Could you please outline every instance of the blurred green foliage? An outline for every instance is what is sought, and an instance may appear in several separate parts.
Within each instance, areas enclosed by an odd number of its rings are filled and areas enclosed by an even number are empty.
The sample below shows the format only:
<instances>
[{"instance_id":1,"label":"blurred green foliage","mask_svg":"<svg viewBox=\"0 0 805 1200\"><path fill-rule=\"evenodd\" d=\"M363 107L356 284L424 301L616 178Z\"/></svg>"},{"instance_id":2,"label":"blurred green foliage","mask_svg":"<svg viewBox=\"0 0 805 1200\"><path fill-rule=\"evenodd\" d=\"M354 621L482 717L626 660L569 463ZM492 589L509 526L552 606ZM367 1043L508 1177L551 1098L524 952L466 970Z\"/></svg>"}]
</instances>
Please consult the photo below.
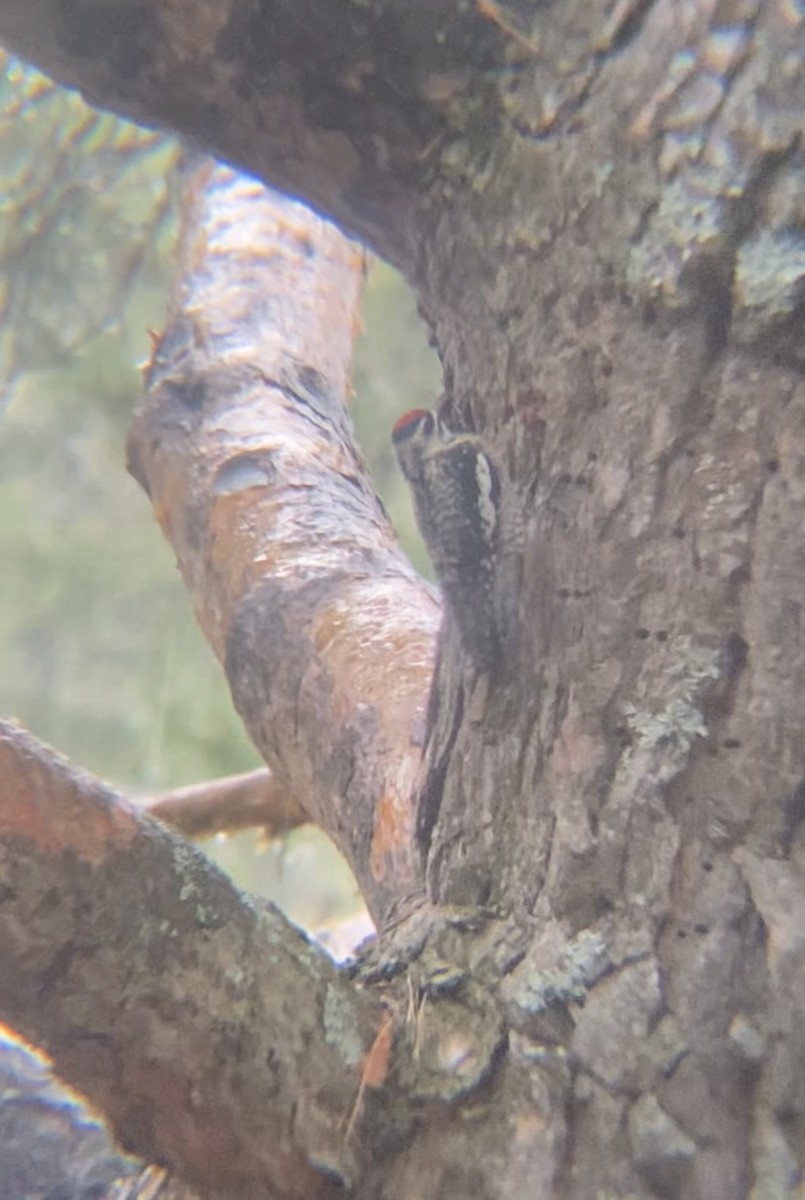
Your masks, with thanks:
<instances>
[{"instance_id":1,"label":"blurred green foliage","mask_svg":"<svg viewBox=\"0 0 805 1200\"><path fill-rule=\"evenodd\" d=\"M142 389L138 367L149 356L148 328L160 329L170 277L174 226L169 177L178 152L174 142L88 109L79 99L4 58L0 94L0 377L7 397L0 416L0 714L13 717L75 761L135 795L252 768L258 760L231 706L225 679L190 616L189 600L144 496L124 470L124 444L130 415ZM440 373L409 294L394 272L378 264L366 288L365 331L356 348L354 417L375 481L415 562L423 570L427 563L415 529L407 490L393 462L387 435L396 413L433 401ZM253 856L254 837L243 835L211 850L243 885L281 899L296 920L314 926L351 892L347 877L332 854L301 831L260 858ZM310 882L309 858L317 857L316 888Z\"/></svg>"},{"instance_id":2,"label":"blurred green foliage","mask_svg":"<svg viewBox=\"0 0 805 1200\"><path fill-rule=\"evenodd\" d=\"M6 380L25 370L69 365L73 354L105 329L117 330L137 289L162 283L173 232L170 192L171 169L179 153L175 142L88 108L77 96L57 87L36 72L25 70L0 51L0 307L0 374Z\"/></svg>"}]
</instances>

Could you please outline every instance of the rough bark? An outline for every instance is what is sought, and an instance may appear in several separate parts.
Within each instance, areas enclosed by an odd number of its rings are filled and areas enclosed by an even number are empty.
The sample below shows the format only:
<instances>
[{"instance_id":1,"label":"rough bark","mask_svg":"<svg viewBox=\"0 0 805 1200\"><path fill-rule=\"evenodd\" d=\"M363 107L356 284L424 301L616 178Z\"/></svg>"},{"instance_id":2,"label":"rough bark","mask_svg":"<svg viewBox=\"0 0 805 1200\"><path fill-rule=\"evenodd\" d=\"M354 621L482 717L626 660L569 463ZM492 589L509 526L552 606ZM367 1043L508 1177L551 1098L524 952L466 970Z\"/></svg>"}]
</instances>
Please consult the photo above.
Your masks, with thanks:
<instances>
[{"instance_id":1,"label":"rough bark","mask_svg":"<svg viewBox=\"0 0 805 1200\"><path fill-rule=\"evenodd\" d=\"M505 43L495 25L458 0L397 0L383 5L303 2L259 5L230 0L212 6L190 0L155 5L146 0L10 0L0 14L0 41L65 85L79 87L90 102L100 103L143 123L173 127L223 159L248 170L327 213L400 264L410 260L420 243L417 227L419 202L447 146L468 135L486 137L500 116L494 73L506 68Z\"/></svg>"},{"instance_id":2,"label":"rough bark","mask_svg":"<svg viewBox=\"0 0 805 1200\"><path fill-rule=\"evenodd\" d=\"M204 23L195 4L160 6L142 28L141 51L124 81L112 77L121 19L142 20L142 5L14 3L0 13L0 37L116 108L197 133L199 63L219 117L207 123L206 145L321 205L405 267L443 356L449 415L485 434L504 472L509 537L499 583L513 632L482 720L462 698L466 667L448 630L440 663L423 781L428 893L439 906L491 904L499 915L477 930L459 914L404 928L415 1019L398 1049L397 1082L428 1118L366 1131L375 1161L356 1194L508 1197L721 1200L796 1196L805 1162L805 1073L802 836L805 748L800 711L805 679L801 506L805 484L805 391L802 384L803 17L786 2L570 4L466 7L405 5L340 6L348 49L323 66L314 48L328 8L312 4L309 41L282 4L222 6ZM74 25L65 37L63 15L80 11L94 26ZM390 65L381 31L401 30ZM277 122L277 95L291 97ZM339 103L352 87L356 108Z\"/></svg>"},{"instance_id":3,"label":"rough bark","mask_svg":"<svg viewBox=\"0 0 805 1200\"><path fill-rule=\"evenodd\" d=\"M206 858L91 777L70 771L62 759L5 721L0 727L0 1008L6 1021L50 1054L57 1071L99 1108L128 1151L171 1167L206 1195L225 1197L331 1197L352 1177L361 1158L357 1144L343 1135L358 1092L363 1061L380 1024L379 1008L335 970L330 960L269 905L258 912Z\"/></svg>"}]
</instances>

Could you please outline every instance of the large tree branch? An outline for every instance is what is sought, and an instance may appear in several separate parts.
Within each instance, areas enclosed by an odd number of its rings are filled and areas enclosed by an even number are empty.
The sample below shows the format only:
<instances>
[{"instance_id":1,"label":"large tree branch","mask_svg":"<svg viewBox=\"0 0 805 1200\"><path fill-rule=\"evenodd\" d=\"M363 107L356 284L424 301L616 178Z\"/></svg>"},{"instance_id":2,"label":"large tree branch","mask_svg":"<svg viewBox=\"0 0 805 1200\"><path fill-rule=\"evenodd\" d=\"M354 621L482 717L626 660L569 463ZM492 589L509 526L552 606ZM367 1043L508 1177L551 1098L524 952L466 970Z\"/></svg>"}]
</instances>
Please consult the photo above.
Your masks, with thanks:
<instances>
[{"instance_id":1,"label":"large tree branch","mask_svg":"<svg viewBox=\"0 0 805 1200\"><path fill-rule=\"evenodd\" d=\"M186 185L180 271L169 323L149 369L147 399L129 439L132 470L148 492L175 551L203 630L226 668L235 702L254 740L278 777L345 854L376 917L398 895L422 886L415 837L414 795L440 609L432 590L414 573L401 551L357 449L345 407L362 269L361 253L336 230L305 209L221 168L203 166Z\"/></svg>"},{"instance_id":2,"label":"large tree branch","mask_svg":"<svg viewBox=\"0 0 805 1200\"><path fill-rule=\"evenodd\" d=\"M204 857L88 775L74 772L52 752L11 724L0 722L0 1010L3 1018L50 1053L60 1075L100 1107L127 1148L171 1167L208 1194L220 1197L326 1197L357 1169L357 1156L343 1135L358 1089L363 1058L378 1026L377 1008L339 975L329 959L270 908L259 914Z\"/></svg>"},{"instance_id":3,"label":"large tree branch","mask_svg":"<svg viewBox=\"0 0 805 1200\"><path fill-rule=\"evenodd\" d=\"M5 0L0 10L0 41L66 85L79 87L91 101L139 121L174 129L219 156L247 169L289 193L301 195L400 263L417 236L417 199L441 149L471 131L486 142L500 117L500 104L488 82L505 66L506 39L495 22L459 0L397 0L381 5L306 2L254 4L225 0L212 6L193 0L156 4L151 0Z\"/></svg>"}]
</instances>

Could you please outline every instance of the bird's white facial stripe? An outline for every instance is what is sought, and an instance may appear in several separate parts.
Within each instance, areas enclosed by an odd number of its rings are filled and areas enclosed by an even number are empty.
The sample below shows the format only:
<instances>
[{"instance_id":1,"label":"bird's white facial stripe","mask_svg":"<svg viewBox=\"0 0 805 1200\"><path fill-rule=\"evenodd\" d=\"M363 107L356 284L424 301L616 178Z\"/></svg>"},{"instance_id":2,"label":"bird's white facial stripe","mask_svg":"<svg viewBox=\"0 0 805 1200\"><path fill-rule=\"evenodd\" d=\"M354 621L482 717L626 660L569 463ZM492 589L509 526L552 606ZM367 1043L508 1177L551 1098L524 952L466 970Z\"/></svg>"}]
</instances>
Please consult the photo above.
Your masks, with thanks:
<instances>
[{"instance_id":1,"label":"bird's white facial stripe","mask_svg":"<svg viewBox=\"0 0 805 1200\"><path fill-rule=\"evenodd\" d=\"M484 455L477 455L476 460L476 477L478 489L478 508L485 536L491 540L495 532L497 524L497 510L494 500L494 486L491 469L488 461Z\"/></svg>"}]
</instances>

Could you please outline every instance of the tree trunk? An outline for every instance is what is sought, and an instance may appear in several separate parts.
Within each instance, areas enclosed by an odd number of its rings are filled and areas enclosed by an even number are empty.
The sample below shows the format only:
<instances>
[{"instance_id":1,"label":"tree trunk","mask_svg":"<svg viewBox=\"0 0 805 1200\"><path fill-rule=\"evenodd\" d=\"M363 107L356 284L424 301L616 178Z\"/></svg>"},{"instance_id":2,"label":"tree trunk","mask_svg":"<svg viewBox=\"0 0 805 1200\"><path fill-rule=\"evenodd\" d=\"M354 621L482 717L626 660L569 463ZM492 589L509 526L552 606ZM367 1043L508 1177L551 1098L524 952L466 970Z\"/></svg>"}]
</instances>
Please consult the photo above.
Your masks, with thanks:
<instances>
[{"instance_id":1,"label":"tree trunk","mask_svg":"<svg viewBox=\"0 0 805 1200\"><path fill-rule=\"evenodd\" d=\"M398 264L412 281L443 361L449 423L482 433L502 473L506 536L496 576L496 606L507 622L502 657L479 710L465 652L451 628L444 630L418 789L417 843L399 875L378 877L364 836L350 854L376 913L423 879L429 902L385 936L360 977L412 1020L397 1025L391 1082L365 1099L355 1196L579 1200L602 1197L756 1200L799 1195L805 1153L805 889L801 869L805 784L802 500L805 493L805 391L802 384L804 22L791 4L580 3L343 5L332 29L333 5L220 4L213 19L201 4L64 4L5 0L0 38L106 105L202 137L210 149L311 200ZM127 76L116 66L123 22L139 31Z\"/></svg>"}]
</instances>

